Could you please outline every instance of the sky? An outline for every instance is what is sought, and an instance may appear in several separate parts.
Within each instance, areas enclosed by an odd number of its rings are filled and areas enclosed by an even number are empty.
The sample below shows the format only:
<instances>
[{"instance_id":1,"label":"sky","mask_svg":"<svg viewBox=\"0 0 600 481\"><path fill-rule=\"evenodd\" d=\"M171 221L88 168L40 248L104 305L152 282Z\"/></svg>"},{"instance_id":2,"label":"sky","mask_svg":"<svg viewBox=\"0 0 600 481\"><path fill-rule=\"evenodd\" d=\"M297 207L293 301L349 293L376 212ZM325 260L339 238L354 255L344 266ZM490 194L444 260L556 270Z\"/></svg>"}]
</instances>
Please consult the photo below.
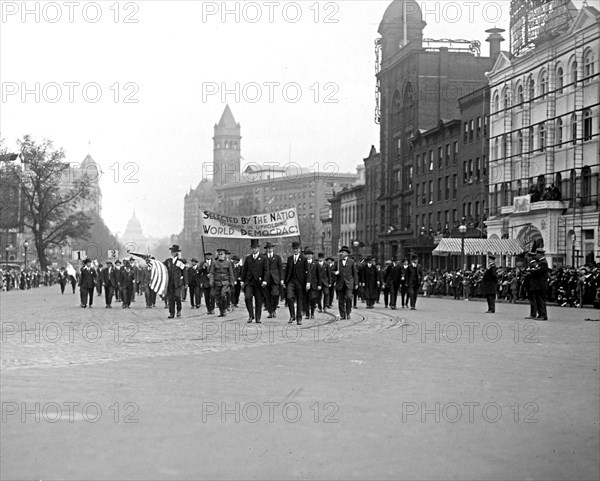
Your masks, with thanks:
<instances>
[{"instance_id":1,"label":"sky","mask_svg":"<svg viewBox=\"0 0 600 481\"><path fill-rule=\"evenodd\" d=\"M374 45L379 24L390 1L365 0L285 2L114 1L1 2L0 69L1 94L0 135L9 147L15 148L17 139L28 133L39 140L47 138L66 151L66 161L79 164L90 153L101 169L102 215L111 232L122 235L134 209L146 236L161 237L179 233L183 225L183 198L192 186L196 186L212 165L212 131L228 102L242 130L242 163L293 163L315 170L333 161L341 172L353 172L374 144L379 151L379 126L374 123L375 92ZM428 38L478 39L482 45L482 55L489 55L485 30L497 26L509 29L508 0L492 1L419 1L427 24L423 35ZM503 47L508 50L508 32Z\"/></svg>"}]
</instances>

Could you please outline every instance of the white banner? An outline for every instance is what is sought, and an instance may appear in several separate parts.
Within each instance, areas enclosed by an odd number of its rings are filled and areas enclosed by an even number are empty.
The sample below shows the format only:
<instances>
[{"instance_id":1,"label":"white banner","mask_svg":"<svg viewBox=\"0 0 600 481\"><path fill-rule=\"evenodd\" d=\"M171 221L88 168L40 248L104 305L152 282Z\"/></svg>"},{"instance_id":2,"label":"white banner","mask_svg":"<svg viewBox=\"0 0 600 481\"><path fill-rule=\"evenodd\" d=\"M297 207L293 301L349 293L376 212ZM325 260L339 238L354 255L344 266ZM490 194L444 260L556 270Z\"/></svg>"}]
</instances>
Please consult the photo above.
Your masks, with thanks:
<instances>
[{"instance_id":1,"label":"white banner","mask_svg":"<svg viewBox=\"0 0 600 481\"><path fill-rule=\"evenodd\" d=\"M525 213L530 212L530 200L532 196L528 195L523 196L515 197L513 207L513 213Z\"/></svg>"},{"instance_id":2,"label":"white banner","mask_svg":"<svg viewBox=\"0 0 600 481\"><path fill-rule=\"evenodd\" d=\"M246 216L228 216L208 211L203 211L202 224L202 235L208 237L233 238L269 238L298 236L300 235L296 210L295 208L269 213Z\"/></svg>"}]
</instances>

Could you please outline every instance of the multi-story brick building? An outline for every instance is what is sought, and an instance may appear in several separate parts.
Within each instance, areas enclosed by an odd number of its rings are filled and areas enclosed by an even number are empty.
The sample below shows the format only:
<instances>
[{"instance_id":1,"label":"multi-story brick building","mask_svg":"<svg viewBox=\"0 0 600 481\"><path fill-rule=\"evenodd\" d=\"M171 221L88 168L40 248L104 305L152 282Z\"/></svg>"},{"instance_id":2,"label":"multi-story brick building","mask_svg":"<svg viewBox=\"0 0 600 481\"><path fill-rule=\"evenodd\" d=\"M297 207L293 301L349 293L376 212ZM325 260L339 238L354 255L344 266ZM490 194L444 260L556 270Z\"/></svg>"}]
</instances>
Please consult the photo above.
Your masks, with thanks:
<instances>
[{"instance_id":1,"label":"multi-story brick building","mask_svg":"<svg viewBox=\"0 0 600 481\"><path fill-rule=\"evenodd\" d=\"M599 160L600 146L599 133L600 67L600 11L585 5L577 12L569 0L554 0L538 7L539 11L528 8L524 0L518 0L515 5L522 4L523 9L514 8L515 15L536 15L544 20L532 49L515 56L502 52L489 75L491 94L489 168L490 217L487 223L489 237L516 239L528 244L544 245L550 265L580 265L585 262L597 261L600 244L599 185ZM523 19L514 17L510 20L518 35L522 27Z\"/></svg>"},{"instance_id":2,"label":"multi-story brick building","mask_svg":"<svg viewBox=\"0 0 600 481\"><path fill-rule=\"evenodd\" d=\"M378 110L375 120L380 122L380 167L376 187L379 194L377 219L379 243L378 249L373 249L381 260L395 254L404 255L409 250L419 246L422 215L426 214L426 225L429 220L429 212L420 212L414 204L416 183L405 180L415 159L410 140L419 133L435 129L441 119L460 119L459 98L487 84L485 72L490 70L500 49L501 36L490 35L490 57L479 56L480 42L454 41L450 44L440 41L438 47L423 42L423 30L425 26L419 4L414 0L394 0L385 12L379 30L381 37L377 42L379 49L378 63L380 69L377 75ZM420 221L418 226L412 222L418 216ZM432 215L432 224L438 221ZM367 186L373 183L367 178Z\"/></svg>"}]
</instances>

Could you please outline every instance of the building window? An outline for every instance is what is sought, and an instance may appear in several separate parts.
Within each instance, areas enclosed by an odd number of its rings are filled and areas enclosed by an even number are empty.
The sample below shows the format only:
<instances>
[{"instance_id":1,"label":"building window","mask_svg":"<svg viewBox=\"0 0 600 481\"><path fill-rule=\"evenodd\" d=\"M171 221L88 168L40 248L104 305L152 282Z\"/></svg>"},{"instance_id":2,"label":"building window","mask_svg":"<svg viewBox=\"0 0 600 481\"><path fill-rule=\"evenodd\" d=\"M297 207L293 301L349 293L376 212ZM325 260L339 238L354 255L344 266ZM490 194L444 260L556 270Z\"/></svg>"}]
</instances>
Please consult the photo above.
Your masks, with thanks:
<instances>
[{"instance_id":1,"label":"building window","mask_svg":"<svg viewBox=\"0 0 600 481\"><path fill-rule=\"evenodd\" d=\"M502 157L505 158L508 156L508 136L507 134L503 134L502 137Z\"/></svg>"},{"instance_id":2,"label":"building window","mask_svg":"<svg viewBox=\"0 0 600 481\"><path fill-rule=\"evenodd\" d=\"M473 179L473 163L472 159L469 159L468 164L468 182L471 183L472 183Z\"/></svg>"},{"instance_id":3,"label":"building window","mask_svg":"<svg viewBox=\"0 0 600 481\"><path fill-rule=\"evenodd\" d=\"M577 61L573 61L571 65L571 83L573 84L573 88L576 88L576 86L578 79L578 71L577 73L578 66Z\"/></svg>"},{"instance_id":4,"label":"building window","mask_svg":"<svg viewBox=\"0 0 600 481\"><path fill-rule=\"evenodd\" d=\"M535 97L535 82L532 75L531 74L528 80L528 88L529 100L532 101Z\"/></svg>"},{"instance_id":5,"label":"building window","mask_svg":"<svg viewBox=\"0 0 600 481\"><path fill-rule=\"evenodd\" d=\"M407 181L407 185L409 190L411 190L413 187L413 166L408 166Z\"/></svg>"},{"instance_id":6,"label":"building window","mask_svg":"<svg viewBox=\"0 0 600 481\"><path fill-rule=\"evenodd\" d=\"M481 176L481 159L482 158L478 157L476 159L476 179L479 180L480 180Z\"/></svg>"},{"instance_id":7,"label":"building window","mask_svg":"<svg viewBox=\"0 0 600 481\"><path fill-rule=\"evenodd\" d=\"M449 200L450 194L450 176L446 176L445 179L445 200Z\"/></svg>"},{"instance_id":8,"label":"building window","mask_svg":"<svg viewBox=\"0 0 600 481\"><path fill-rule=\"evenodd\" d=\"M468 140L469 125L468 122L464 122L464 129L463 138L464 142L467 142Z\"/></svg>"},{"instance_id":9,"label":"building window","mask_svg":"<svg viewBox=\"0 0 600 481\"><path fill-rule=\"evenodd\" d=\"M468 165L467 161L464 161L463 164L463 183L467 183L468 179Z\"/></svg>"},{"instance_id":10,"label":"building window","mask_svg":"<svg viewBox=\"0 0 600 481\"><path fill-rule=\"evenodd\" d=\"M437 181L437 200L438 202L442 201L442 179L440 176Z\"/></svg>"},{"instance_id":11,"label":"building window","mask_svg":"<svg viewBox=\"0 0 600 481\"><path fill-rule=\"evenodd\" d=\"M474 122L472 118L469 122L469 140L471 141L473 140L474 130Z\"/></svg>"},{"instance_id":12,"label":"building window","mask_svg":"<svg viewBox=\"0 0 600 481\"><path fill-rule=\"evenodd\" d=\"M446 165L449 165L450 161L451 154L450 145L451 144L446 144Z\"/></svg>"},{"instance_id":13,"label":"building window","mask_svg":"<svg viewBox=\"0 0 600 481\"><path fill-rule=\"evenodd\" d=\"M418 153L415 158L416 174L419 174L420 162L420 156Z\"/></svg>"},{"instance_id":14,"label":"building window","mask_svg":"<svg viewBox=\"0 0 600 481\"><path fill-rule=\"evenodd\" d=\"M540 74L540 85L539 89L540 93L541 96L545 96L548 92L548 81L547 74L546 70L542 70Z\"/></svg>"},{"instance_id":15,"label":"building window","mask_svg":"<svg viewBox=\"0 0 600 481\"><path fill-rule=\"evenodd\" d=\"M503 105L505 109L511 108L510 107L510 92L508 87L506 87L505 86L503 95L504 103Z\"/></svg>"},{"instance_id":16,"label":"building window","mask_svg":"<svg viewBox=\"0 0 600 481\"><path fill-rule=\"evenodd\" d=\"M481 134L482 124L482 118L477 116L476 138L480 138Z\"/></svg>"},{"instance_id":17,"label":"building window","mask_svg":"<svg viewBox=\"0 0 600 481\"><path fill-rule=\"evenodd\" d=\"M427 154L425 153L423 153L422 158L423 162L422 171L424 173L426 173L428 169L427 160Z\"/></svg>"},{"instance_id":18,"label":"building window","mask_svg":"<svg viewBox=\"0 0 600 481\"><path fill-rule=\"evenodd\" d=\"M589 166L582 167L582 183L581 187L582 193L582 202L585 206L591 204L592 198L591 181L592 177L591 174L591 170Z\"/></svg>"},{"instance_id":19,"label":"building window","mask_svg":"<svg viewBox=\"0 0 600 481\"><path fill-rule=\"evenodd\" d=\"M585 109L583 116L583 141L587 141L592 139L592 128L593 126L592 113L591 109Z\"/></svg>"},{"instance_id":20,"label":"building window","mask_svg":"<svg viewBox=\"0 0 600 481\"><path fill-rule=\"evenodd\" d=\"M560 95L561 94L563 93L564 81L564 75L563 68L559 66L556 71L556 85L557 91Z\"/></svg>"},{"instance_id":21,"label":"building window","mask_svg":"<svg viewBox=\"0 0 600 481\"><path fill-rule=\"evenodd\" d=\"M426 205L427 203L427 198L426 182L423 182L422 187L422 205Z\"/></svg>"},{"instance_id":22,"label":"building window","mask_svg":"<svg viewBox=\"0 0 600 481\"><path fill-rule=\"evenodd\" d=\"M517 87L517 101L520 105L521 104L524 102L524 91L523 86L520 82Z\"/></svg>"},{"instance_id":23,"label":"building window","mask_svg":"<svg viewBox=\"0 0 600 481\"><path fill-rule=\"evenodd\" d=\"M429 171L433 171L434 169L434 154L433 150L430 150L429 153Z\"/></svg>"},{"instance_id":24,"label":"building window","mask_svg":"<svg viewBox=\"0 0 600 481\"><path fill-rule=\"evenodd\" d=\"M533 152L534 150L534 129L535 128L531 127L529 129L529 147L528 149L529 153Z\"/></svg>"},{"instance_id":25,"label":"building window","mask_svg":"<svg viewBox=\"0 0 600 481\"><path fill-rule=\"evenodd\" d=\"M438 148L438 165L440 169L443 165L443 147L441 146L439 147Z\"/></svg>"},{"instance_id":26,"label":"building window","mask_svg":"<svg viewBox=\"0 0 600 481\"><path fill-rule=\"evenodd\" d=\"M577 142L577 118L575 112L571 117L571 137L572 143L574 146Z\"/></svg>"},{"instance_id":27,"label":"building window","mask_svg":"<svg viewBox=\"0 0 600 481\"><path fill-rule=\"evenodd\" d=\"M453 199L455 200L457 196L458 184L458 176L459 175L455 174L453 176Z\"/></svg>"},{"instance_id":28,"label":"building window","mask_svg":"<svg viewBox=\"0 0 600 481\"><path fill-rule=\"evenodd\" d=\"M543 152L545 150L546 144L546 137L545 124L541 123L538 128L538 134L539 138L538 139L538 143L539 151Z\"/></svg>"},{"instance_id":29,"label":"building window","mask_svg":"<svg viewBox=\"0 0 600 481\"><path fill-rule=\"evenodd\" d=\"M517 154L523 154L523 136L522 131L519 131L517 134L517 150L518 150Z\"/></svg>"},{"instance_id":30,"label":"building window","mask_svg":"<svg viewBox=\"0 0 600 481\"><path fill-rule=\"evenodd\" d=\"M456 163L458 156L458 141L455 141L454 144L454 155L453 162Z\"/></svg>"},{"instance_id":31,"label":"building window","mask_svg":"<svg viewBox=\"0 0 600 481\"><path fill-rule=\"evenodd\" d=\"M419 206L420 204L420 184L417 184L416 187L416 203L415 201L416 206Z\"/></svg>"},{"instance_id":32,"label":"building window","mask_svg":"<svg viewBox=\"0 0 600 481\"><path fill-rule=\"evenodd\" d=\"M500 157L499 143L499 139L498 138L494 138L496 139L493 139L493 155L495 160L498 160Z\"/></svg>"},{"instance_id":33,"label":"building window","mask_svg":"<svg viewBox=\"0 0 600 481\"><path fill-rule=\"evenodd\" d=\"M499 112L500 110L500 96L498 92L496 91L493 98L493 111L495 112ZM467 123L465 123L465 140L464 138L465 142L467 139L466 134L467 136Z\"/></svg>"},{"instance_id":34,"label":"building window","mask_svg":"<svg viewBox=\"0 0 600 481\"><path fill-rule=\"evenodd\" d=\"M562 145L563 139L563 123L561 118L556 119L556 143L559 147Z\"/></svg>"},{"instance_id":35,"label":"building window","mask_svg":"<svg viewBox=\"0 0 600 481\"><path fill-rule=\"evenodd\" d=\"M592 50L588 50L585 55L584 62L584 71L585 83L589 83L594 74L594 58Z\"/></svg>"}]
</instances>

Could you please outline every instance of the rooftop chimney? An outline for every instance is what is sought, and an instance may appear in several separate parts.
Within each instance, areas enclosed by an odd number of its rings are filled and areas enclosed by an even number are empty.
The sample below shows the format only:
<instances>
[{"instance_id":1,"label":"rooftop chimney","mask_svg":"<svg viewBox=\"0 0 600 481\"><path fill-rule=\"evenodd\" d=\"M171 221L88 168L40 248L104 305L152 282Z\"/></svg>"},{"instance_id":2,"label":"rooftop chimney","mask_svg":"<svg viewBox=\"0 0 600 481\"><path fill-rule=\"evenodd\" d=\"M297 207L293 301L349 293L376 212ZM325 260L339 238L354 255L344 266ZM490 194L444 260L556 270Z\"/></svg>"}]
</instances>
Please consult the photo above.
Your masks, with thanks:
<instances>
[{"instance_id":1,"label":"rooftop chimney","mask_svg":"<svg viewBox=\"0 0 600 481\"><path fill-rule=\"evenodd\" d=\"M501 28L492 28L485 31L489 33L489 37L485 40L490 43L490 57L494 63L501 51L501 47L500 46L501 42L505 40L501 35L505 30Z\"/></svg>"}]
</instances>

